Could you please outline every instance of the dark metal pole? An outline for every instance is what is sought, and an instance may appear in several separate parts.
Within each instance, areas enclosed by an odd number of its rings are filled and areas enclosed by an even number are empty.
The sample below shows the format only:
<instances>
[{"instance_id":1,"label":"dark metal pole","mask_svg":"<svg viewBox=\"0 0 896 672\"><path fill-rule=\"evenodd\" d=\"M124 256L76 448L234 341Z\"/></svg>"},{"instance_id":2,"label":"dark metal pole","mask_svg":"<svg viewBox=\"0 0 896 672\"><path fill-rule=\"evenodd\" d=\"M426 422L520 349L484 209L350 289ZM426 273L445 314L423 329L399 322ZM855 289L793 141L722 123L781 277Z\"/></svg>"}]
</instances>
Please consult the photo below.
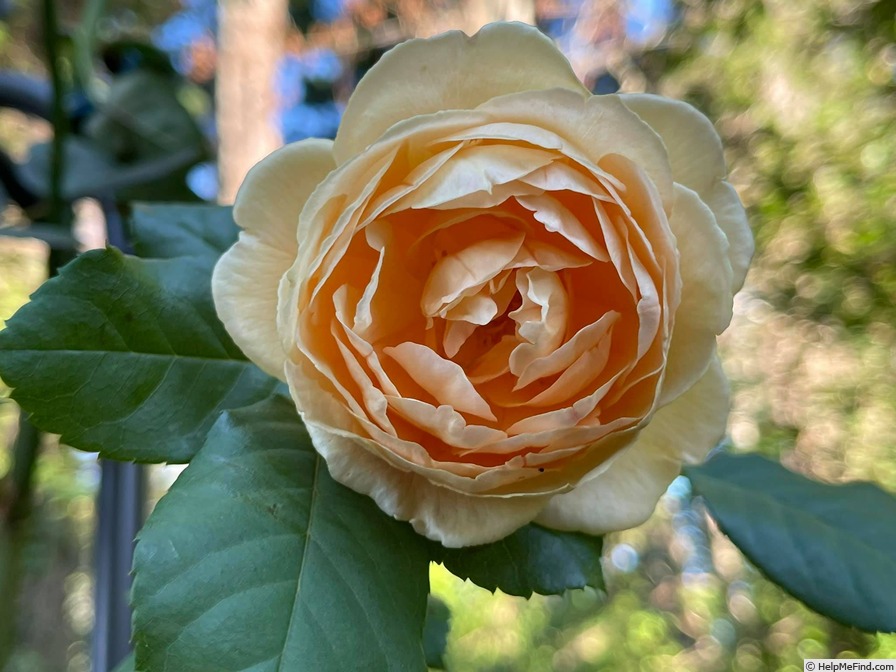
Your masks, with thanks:
<instances>
[{"instance_id":1,"label":"dark metal pole","mask_svg":"<svg viewBox=\"0 0 896 672\"><path fill-rule=\"evenodd\" d=\"M130 572L133 552L133 541L143 522L143 504L145 500L145 481L142 467L136 464L102 460L100 490L98 501L98 526L96 539L95 614L92 648L93 672L109 672L130 653L131 615L128 600L131 582Z\"/></svg>"},{"instance_id":2,"label":"dark metal pole","mask_svg":"<svg viewBox=\"0 0 896 672\"><path fill-rule=\"evenodd\" d=\"M131 583L130 571L132 564L134 539L143 522L146 497L145 469L136 464L101 460L101 476L98 503L98 526L96 539L95 614L92 648L93 672L109 672L130 653L131 614L128 602ZM114 246L124 251L129 251L121 219L113 198L100 198L106 220L108 240Z\"/></svg>"}]
</instances>

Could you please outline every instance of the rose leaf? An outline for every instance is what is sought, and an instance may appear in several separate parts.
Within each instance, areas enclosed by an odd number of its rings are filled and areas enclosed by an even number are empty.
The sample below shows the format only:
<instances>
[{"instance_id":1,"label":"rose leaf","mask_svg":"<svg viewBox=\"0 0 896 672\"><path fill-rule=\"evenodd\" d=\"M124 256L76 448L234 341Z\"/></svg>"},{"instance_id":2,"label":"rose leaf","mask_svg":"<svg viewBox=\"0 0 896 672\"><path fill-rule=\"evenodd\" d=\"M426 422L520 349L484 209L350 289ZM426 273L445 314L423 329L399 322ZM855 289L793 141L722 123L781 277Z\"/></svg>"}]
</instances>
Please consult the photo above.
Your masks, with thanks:
<instances>
[{"instance_id":1,"label":"rose leaf","mask_svg":"<svg viewBox=\"0 0 896 672\"><path fill-rule=\"evenodd\" d=\"M452 573L491 591L498 589L510 595L529 597L533 592L545 595L561 594L568 589L591 587L603 590L604 584L601 563L602 537L550 529L530 523L500 541L484 545L455 549L448 549L435 545L434 560L443 564Z\"/></svg>"},{"instance_id":2,"label":"rose leaf","mask_svg":"<svg viewBox=\"0 0 896 672\"><path fill-rule=\"evenodd\" d=\"M145 258L172 258L180 256L196 256L217 259L237 240L239 230L233 220L231 207L202 204L144 204L135 204L130 221L130 228L136 254Z\"/></svg>"},{"instance_id":3,"label":"rose leaf","mask_svg":"<svg viewBox=\"0 0 896 672\"><path fill-rule=\"evenodd\" d=\"M247 408L224 412L209 433L207 441L156 508L138 537L134 565L134 634L137 668L162 672L204 672L211 669L260 672L286 670L426 670L422 638L427 605L429 561L426 542L407 525L382 514L373 501L333 481L288 399L276 397Z\"/></svg>"},{"instance_id":4,"label":"rose leaf","mask_svg":"<svg viewBox=\"0 0 896 672\"><path fill-rule=\"evenodd\" d=\"M133 652L124 659L114 668L113 672L135 672L135 658Z\"/></svg>"},{"instance_id":5,"label":"rose leaf","mask_svg":"<svg viewBox=\"0 0 896 672\"><path fill-rule=\"evenodd\" d=\"M896 552L896 498L872 483L826 484L811 480L786 469L779 464L754 454L737 456L722 453L703 466L686 468L685 472L720 528L745 555L753 563L773 581L818 612L842 623L868 631L896 631Z\"/></svg>"},{"instance_id":6,"label":"rose leaf","mask_svg":"<svg viewBox=\"0 0 896 672\"><path fill-rule=\"evenodd\" d=\"M251 404L270 396L279 383L246 360L217 319L210 292L210 264L193 259L143 260L125 256L112 248L87 252L61 270L60 275L46 282L0 332L0 377L13 389L12 395L40 430L60 434L64 443L80 449L99 452L105 457L143 462L188 462L221 411Z\"/></svg>"},{"instance_id":7,"label":"rose leaf","mask_svg":"<svg viewBox=\"0 0 896 672\"><path fill-rule=\"evenodd\" d=\"M449 607L440 599L433 595L429 595L427 602L427 610L423 636L423 643L427 667L434 669L445 669L444 655L447 644L451 616Z\"/></svg>"},{"instance_id":8,"label":"rose leaf","mask_svg":"<svg viewBox=\"0 0 896 672\"><path fill-rule=\"evenodd\" d=\"M77 136L71 136L65 139L63 148L66 165L78 167L65 172L62 183L62 194L68 200L101 195L126 189L145 188L144 197L152 195L152 183L171 176L175 171L185 169L196 163L203 155L200 148L187 146L169 154L128 164L117 163L91 140ZM33 144L29 150L29 157L24 163L15 165L14 170L21 183L33 193L48 198L50 190L49 180L52 151L52 142ZM167 194L164 190L158 196L180 196L180 193Z\"/></svg>"}]
</instances>

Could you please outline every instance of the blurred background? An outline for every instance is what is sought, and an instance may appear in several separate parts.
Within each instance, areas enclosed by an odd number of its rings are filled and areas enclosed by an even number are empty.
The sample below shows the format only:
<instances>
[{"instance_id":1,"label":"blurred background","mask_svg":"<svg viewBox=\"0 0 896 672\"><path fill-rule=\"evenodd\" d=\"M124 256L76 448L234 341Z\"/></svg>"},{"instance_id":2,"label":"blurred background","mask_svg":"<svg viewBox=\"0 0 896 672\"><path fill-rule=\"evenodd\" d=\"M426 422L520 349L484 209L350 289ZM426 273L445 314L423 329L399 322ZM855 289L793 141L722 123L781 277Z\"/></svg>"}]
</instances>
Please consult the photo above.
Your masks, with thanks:
<instances>
[{"instance_id":1,"label":"blurred background","mask_svg":"<svg viewBox=\"0 0 896 672\"><path fill-rule=\"evenodd\" d=\"M318 0L247 2L239 0L66 0L57 4L64 76L74 83L65 102L73 129L85 137L84 156L120 166L172 148L142 149L135 136L170 137L178 149L188 140L199 149L176 166L177 184L142 186L126 198L177 198L229 202L248 166L280 144L311 136L333 137L352 86L386 49L406 38L458 27L471 33L488 21L508 18L532 23L555 39L587 86L597 93L651 91L690 101L713 119L725 145L732 181L749 210L757 242L757 255L722 345L724 365L735 389L729 429L731 449L772 455L792 469L829 482L866 479L896 491L896 0ZM818 616L762 578L711 524L683 478L674 482L647 525L605 539L606 594L591 590L527 600L487 592L433 567L433 590L453 611L445 665L453 672L803 670L802 658L896 657L896 635L864 634ZM4 672L88 672L89 668L98 469L94 455L69 450L43 437L18 576L23 585L17 599L10 595L10 562L0 542L0 669ZM48 245L17 227L36 215L0 196L0 321L12 315L46 276ZM2 0L0 4L0 69L47 77L39 1ZM49 124L19 110L0 109L0 148L17 164L40 166L38 146L53 134ZM103 205L72 188L74 245L82 249L104 244ZM0 397L0 514L4 515L3 482L9 482L18 411L10 400ZM145 116L155 101L143 75L149 70L177 83L166 103L189 114L178 123ZM158 468L150 476L151 499L160 497L177 472ZM85 35L96 62L84 62Z\"/></svg>"}]
</instances>

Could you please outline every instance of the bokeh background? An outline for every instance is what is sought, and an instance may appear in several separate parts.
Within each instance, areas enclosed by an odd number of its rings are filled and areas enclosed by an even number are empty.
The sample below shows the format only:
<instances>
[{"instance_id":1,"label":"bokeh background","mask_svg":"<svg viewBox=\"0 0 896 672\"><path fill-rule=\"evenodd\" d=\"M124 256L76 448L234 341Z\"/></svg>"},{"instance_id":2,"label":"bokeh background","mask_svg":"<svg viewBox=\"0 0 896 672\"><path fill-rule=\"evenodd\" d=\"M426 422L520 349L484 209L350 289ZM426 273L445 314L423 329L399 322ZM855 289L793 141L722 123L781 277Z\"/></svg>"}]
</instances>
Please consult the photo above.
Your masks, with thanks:
<instances>
[{"instance_id":1,"label":"bokeh background","mask_svg":"<svg viewBox=\"0 0 896 672\"><path fill-rule=\"evenodd\" d=\"M309 0L290 4L282 45L276 41L269 142L293 141L310 136L332 137L352 86L386 49L404 38L460 27L470 32L489 19L510 18L532 22L555 39L585 83L596 93L652 91L690 101L713 119L725 145L731 179L749 210L758 250L745 288L737 298L734 321L722 340L724 366L735 387L729 439L733 451L756 451L778 458L792 469L829 482L868 479L896 493L896 30L895 0ZM896 658L896 635L865 634L818 616L765 580L712 525L684 478L675 480L647 525L605 539L606 593L590 590L527 600L487 592L433 567L433 590L453 611L445 663L452 672L715 671L802 670L802 658L867 657ZM72 451L47 438L42 447L21 595L16 603L0 603L0 639L11 636L15 647L2 672L88 672L92 622L93 538L98 471L95 456ZM213 0L109 0L99 25L99 40L145 39L166 55L185 79L182 99L214 148L224 141L214 102L222 90L219 8ZM11 316L43 279L47 250L39 240L0 237L0 321ZM38 2L19 0L0 3L8 13L0 26L0 68L43 74ZM22 161L30 144L49 136L49 127L13 111L0 112L0 147ZM228 198L223 160L202 162L187 177L195 198ZM100 208L88 200L76 204L76 230L85 248L103 243ZM12 401L0 397L0 477L7 471L17 411ZM58 2L63 26L76 32L84 0ZM157 499L177 473L156 468L150 482ZM7 205L0 226L14 226L23 213Z\"/></svg>"}]
</instances>

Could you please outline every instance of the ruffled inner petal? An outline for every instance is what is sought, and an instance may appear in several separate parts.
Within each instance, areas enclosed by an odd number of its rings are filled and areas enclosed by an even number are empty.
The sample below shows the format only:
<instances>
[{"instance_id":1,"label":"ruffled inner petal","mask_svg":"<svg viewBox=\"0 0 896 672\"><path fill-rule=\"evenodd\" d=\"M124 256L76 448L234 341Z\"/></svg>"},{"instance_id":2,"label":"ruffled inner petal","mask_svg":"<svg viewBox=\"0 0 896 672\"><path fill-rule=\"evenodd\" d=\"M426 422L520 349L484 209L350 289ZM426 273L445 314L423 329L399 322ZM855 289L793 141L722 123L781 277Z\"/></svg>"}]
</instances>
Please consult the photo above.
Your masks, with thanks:
<instances>
[{"instance_id":1,"label":"ruffled inner petal","mask_svg":"<svg viewBox=\"0 0 896 672\"><path fill-rule=\"evenodd\" d=\"M482 125L468 114L469 127L440 135L411 134L412 121L395 126L370 151L376 159L363 168L347 162L314 194L300 221L320 253L299 253L306 266L295 265L287 278L287 299L299 307L292 336L294 361L303 360L346 408L361 435L382 458L459 491L481 493L556 492L573 485L584 472L622 448L656 407L680 293L678 261L661 191L653 179L664 167L658 158L647 172L621 154L571 146L556 129L539 129L522 120ZM450 128L453 113L444 113L437 123ZM611 103L608 114L621 114Z\"/></svg>"}]
</instances>

